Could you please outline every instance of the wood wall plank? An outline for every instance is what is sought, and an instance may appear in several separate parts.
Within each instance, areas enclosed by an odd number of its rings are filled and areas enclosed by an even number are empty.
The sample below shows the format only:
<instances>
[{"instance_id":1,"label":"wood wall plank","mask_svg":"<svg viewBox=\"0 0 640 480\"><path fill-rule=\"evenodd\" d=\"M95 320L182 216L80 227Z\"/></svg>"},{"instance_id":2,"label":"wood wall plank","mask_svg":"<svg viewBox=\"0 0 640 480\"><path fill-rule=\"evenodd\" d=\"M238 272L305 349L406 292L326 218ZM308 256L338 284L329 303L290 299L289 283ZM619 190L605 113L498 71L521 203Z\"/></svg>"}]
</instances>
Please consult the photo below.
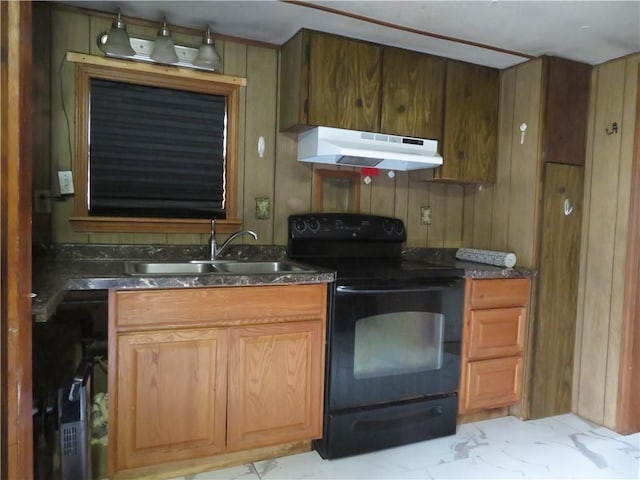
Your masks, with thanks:
<instances>
[{"instance_id":1,"label":"wood wall plank","mask_svg":"<svg viewBox=\"0 0 640 480\"><path fill-rule=\"evenodd\" d=\"M635 130L637 83L637 70L640 63L640 56L625 59L625 71L621 86L623 93L623 98L619 136L620 146L620 159L618 167L617 205L613 260L612 293L610 315L611 316L609 346L607 357L607 377L605 395L605 410L604 424L612 426L616 425L618 402L618 385L622 342L625 274L628 261L627 256L627 245L629 229L629 214L630 208L633 150Z\"/></svg>"},{"instance_id":2,"label":"wood wall plank","mask_svg":"<svg viewBox=\"0 0 640 480\"><path fill-rule=\"evenodd\" d=\"M491 249L503 251L507 250L508 241L509 209L511 186L510 180L511 172L511 150L514 132L513 125L515 94L516 67L502 71L501 75L500 98L500 113L498 129L498 151L496 171L496 183L493 187L493 199L491 225L492 229L491 236Z\"/></svg>"},{"instance_id":3,"label":"wood wall plank","mask_svg":"<svg viewBox=\"0 0 640 480\"><path fill-rule=\"evenodd\" d=\"M250 45L247 49L247 77L261 80L248 83L246 90L247 105L251 105L252 111L260 112L260 115L249 114L245 115L246 124L244 141L245 151L244 186L240 190L244 195L243 227L253 230L257 233L259 238L258 243L270 243L273 236L273 212L271 211L268 219L256 219L255 211L257 198L267 198L271 203L271 210L273 210L275 167L275 141L276 119L277 79L277 54L275 50ZM262 159L258 154L258 141L261 136L265 141L265 151ZM241 240L253 243L252 239L247 238Z\"/></svg>"},{"instance_id":4,"label":"wood wall plank","mask_svg":"<svg viewBox=\"0 0 640 480\"><path fill-rule=\"evenodd\" d=\"M541 166L539 149L541 129L541 88L542 64L541 60L535 60L522 65L516 72L516 90L512 131L511 154L512 162L510 176L509 216L507 249L515 253L520 267L536 267L538 198ZM527 123L527 128L524 143L520 143L521 138L519 128L522 123Z\"/></svg>"},{"instance_id":5,"label":"wood wall plank","mask_svg":"<svg viewBox=\"0 0 640 480\"><path fill-rule=\"evenodd\" d=\"M625 72L625 61L621 60L598 67L594 116L592 136L589 141L594 143L590 149L591 157L587 157L587 163L591 163L588 194L590 199L589 210L586 214L588 225L583 239L586 256L581 267L585 273L585 280L582 286L582 326L579 351L580 359L577 397L577 413L599 423L604 424L608 348L611 326L611 309L613 278L612 266L614 258L617 200L616 192L619 184L620 135L606 135L605 130L615 118L621 118L624 98L623 89L618 87L623 84Z\"/></svg>"}]
</instances>

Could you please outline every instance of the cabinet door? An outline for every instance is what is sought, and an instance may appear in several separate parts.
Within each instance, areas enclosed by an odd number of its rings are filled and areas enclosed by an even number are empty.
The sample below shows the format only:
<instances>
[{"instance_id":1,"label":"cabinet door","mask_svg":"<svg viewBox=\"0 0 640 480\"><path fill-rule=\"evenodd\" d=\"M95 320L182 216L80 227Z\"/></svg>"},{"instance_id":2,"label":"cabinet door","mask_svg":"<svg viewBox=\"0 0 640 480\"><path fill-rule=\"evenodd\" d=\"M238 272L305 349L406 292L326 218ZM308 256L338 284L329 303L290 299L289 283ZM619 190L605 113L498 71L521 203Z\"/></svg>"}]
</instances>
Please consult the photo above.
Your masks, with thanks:
<instances>
[{"instance_id":1,"label":"cabinet door","mask_svg":"<svg viewBox=\"0 0 640 480\"><path fill-rule=\"evenodd\" d=\"M503 358L470 362L466 365L467 373L466 396L460 413L509 405L520 400L522 385L522 369L523 361L521 356Z\"/></svg>"},{"instance_id":2,"label":"cabinet door","mask_svg":"<svg viewBox=\"0 0 640 480\"><path fill-rule=\"evenodd\" d=\"M434 171L434 179L471 183L493 183L495 179L497 148L497 136L499 101L499 70L491 68L457 61L448 60L446 84L443 149L443 165Z\"/></svg>"},{"instance_id":3,"label":"cabinet door","mask_svg":"<svg viewBox=\"0 0 640 480\"><path fill-rule=\"evenodd\" d=\"M160 464L166 462L207 456L224 450L225 435L226 383L225 332L212 328L124 334L117 335L117 373L115 401L109 405L114 422L110 422L110 454L116 455L115 470Z\"/></svg>"},{"instance_id":4,"label":"cabinet door","mask_svg":"<svg viewBox=\"0 0 640 480\"><path fill-rule=\"evenodd\" d=\"M322 408L324 361L317 361L324 357L324 341L323 324L320 320L233 328L230 333L228 422L227 427L227 444L229 450L239 450L320 437L322 433Z\"/></svg>"},{"instance_id":5,"label":"cabinet door","mask_svg":"<svg viewBox=\"0 0 640 480\"><path fill-rule=\"evenodd\" d=\"M378 132L380 127L381 63L381 51L379 46L354 40L313 32L310 37L308 116L308 124Z\"/></svg>"},{"instance_id":6,"label":"cabinet door","mask_svg":"<svg viewBox=\"0 0 640 480\"><path fill-rule=\"evenodd\" d=\"M385 47L383 51L381 131L384 133L440 140L442 136L442 129L444 96L445 58L389 47Z\"/></svg>"}]
</instances>

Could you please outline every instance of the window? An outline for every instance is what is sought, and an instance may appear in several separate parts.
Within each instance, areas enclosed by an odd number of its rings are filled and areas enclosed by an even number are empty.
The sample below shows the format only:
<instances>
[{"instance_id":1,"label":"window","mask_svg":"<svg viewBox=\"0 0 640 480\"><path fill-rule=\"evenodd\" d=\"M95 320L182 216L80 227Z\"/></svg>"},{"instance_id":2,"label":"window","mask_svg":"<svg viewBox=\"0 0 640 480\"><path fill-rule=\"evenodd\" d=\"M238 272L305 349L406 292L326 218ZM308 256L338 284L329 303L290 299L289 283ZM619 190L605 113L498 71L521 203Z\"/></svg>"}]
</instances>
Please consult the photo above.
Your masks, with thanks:
<instances>
[{"instance_id":1,"label":"window","mask_svg":"<svg viewBox=\"0 0 640 480\"><path fill-rule=\"evenodd\" d=\"M241 79L175 68L73 54L81 58L76 67L76 145L75 174L76 190L74 216L71 220L74 229L81 231L142 232L208 232L209 220L215 218L232 230L238 226L236 203L236 179L239 88L245 81Z\"/></svg>"}]
</instances>

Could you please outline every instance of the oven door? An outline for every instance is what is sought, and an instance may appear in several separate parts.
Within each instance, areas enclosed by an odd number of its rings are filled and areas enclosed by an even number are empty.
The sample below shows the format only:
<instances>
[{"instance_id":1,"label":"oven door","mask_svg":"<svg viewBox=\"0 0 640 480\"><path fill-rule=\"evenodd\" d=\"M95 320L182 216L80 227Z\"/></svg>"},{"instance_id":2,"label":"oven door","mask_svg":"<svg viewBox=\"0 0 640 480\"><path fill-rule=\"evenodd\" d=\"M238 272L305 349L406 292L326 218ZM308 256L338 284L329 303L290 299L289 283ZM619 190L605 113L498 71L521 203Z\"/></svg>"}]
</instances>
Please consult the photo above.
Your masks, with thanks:
<instances>
[{"instance_id":1,"label":"oven door","mask_svg":"<svg viewBox=\"0 0 640 480\"><path fill-rule=\"evenodd\" d=\"M416 400L430 396L452 394L458 391L464 286L464 280L458 278L391 281L338 281L335 288L334 309L329 335L329 411L397 401Z\"/></svg>"}]
</instances>

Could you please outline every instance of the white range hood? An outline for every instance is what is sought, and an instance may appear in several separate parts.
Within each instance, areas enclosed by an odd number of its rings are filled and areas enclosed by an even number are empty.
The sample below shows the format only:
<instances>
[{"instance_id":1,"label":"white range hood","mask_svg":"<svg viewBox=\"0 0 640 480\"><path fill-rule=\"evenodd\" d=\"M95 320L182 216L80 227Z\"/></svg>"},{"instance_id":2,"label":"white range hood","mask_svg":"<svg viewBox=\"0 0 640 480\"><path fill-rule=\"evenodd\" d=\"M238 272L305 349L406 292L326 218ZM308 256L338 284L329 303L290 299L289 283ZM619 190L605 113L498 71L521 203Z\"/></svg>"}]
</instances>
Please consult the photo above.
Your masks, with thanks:
<instances>
[{"instance_id":1,"label":"white range hood","mask_svg":"<svg viewBox=\"0 0 640 480\"><path fill-rule=\"evenodd\" d=\"M381 169L402 171L424 169L437 167L442 165L443 159L437 152L437 141L433 140L325 127L320 126L298 134L298 161L361 167L373 167Z\"/></svg>"}]
</instances>

